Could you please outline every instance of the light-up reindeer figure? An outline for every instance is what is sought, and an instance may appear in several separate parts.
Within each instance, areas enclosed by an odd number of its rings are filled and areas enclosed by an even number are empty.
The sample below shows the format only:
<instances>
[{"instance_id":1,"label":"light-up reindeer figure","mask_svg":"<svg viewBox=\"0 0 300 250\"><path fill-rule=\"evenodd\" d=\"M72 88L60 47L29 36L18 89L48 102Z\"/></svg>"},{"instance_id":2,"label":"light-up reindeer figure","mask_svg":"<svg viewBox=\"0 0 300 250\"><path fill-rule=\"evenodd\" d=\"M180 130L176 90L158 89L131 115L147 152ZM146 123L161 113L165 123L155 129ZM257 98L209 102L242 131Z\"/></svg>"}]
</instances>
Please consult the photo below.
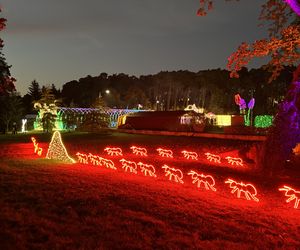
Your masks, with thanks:
<instances>
[{"instance_id":1,"label":"light-up reindeer figure","mask_svg":"<svg viewBox=\"0 0 300 250\"><path fill-rule=\"evenodd\" d=\"M159 155L159 156L164 157L173 158L173 152L171 150L159 148L155 150L157 150L158 151Z\"/></svg>"},{"instance_id":2,"label":"light-up reindeer figure","mask_svg":"<svg viewBox=\"0 0 300 250\"><path fill-rule=\"evenodd\" d=\"M113 156L120 156L124 155L122 154L122 150L121 148L117 148L107 147L103 150L106 151L108 155Z\"/></svg>"},{"instance_id":3,"label":"light-up reindeer figure","mask_svg":"<svg viewBox=\"0 0 300 250\"><path fill-rule=\"evenodd\" d=\"M233 164L243 166L243 160L240 158L236 158L228 156L226 158L231 165L235 165Z\"/></svg>"},{"instance_id":4,"label":"light-up reindeer figure","mask_svg":"<svg viewBox=\"0 0 300 250\"><path fill-rule=\"evenodd\" d=\"M132 149L133 154L143 156L147 156L147 150L146 148L136 147L137 146L133 146L129 148Z\"/></svg>"},{"instance_id":5,"label":"light-up reindeer figure","mask_svg":"<svg viewBox=\"0 0 300 250\"><path fill-rule=\"evenodd\" d=\"M157 177L155 173L155 169L153 165L145 164L141 162L140 161L137 165L139 166L142 173L146 176L148 175L153 177Z\"/></svg>"},{"instance_id":6,"label":"light-up reindeer figure","mask_svg":"<svg viewBox=\"0 0 300 250\"><path fill-rule=\"evenodd\" d=\"M132 161L128 161L124 159L121 159L120 161L122 165L122 168L126 170L125 171L126 173L129 168L129 171L135 174L137 174L137 165L136 163Z\"/></svg>"},{"instance_id":7,"label":"light-up reindeer figure","mask_svg":"<svg viewBox=\"0 0 300 250\"><path fill-rule=\"evenodd\" d=\"M43 149L41 147L40 148L38 143L37 143L35 138L33 137L31 137L32 143L33 141L34 149L34 153L35 153L39 156L43 155L42 154Z\"/></svg>"},{"instance_id":8,"label":"light-up reindeer figure","mask_svg":"<svg viewBox=\"0 0 300 250\"><path fill-rule=\"evenodd\" d=\"M78 152L77 151L76 155L78 158L79 163L88 164L88 155Z\"/></svg>"},{"instance_id":9,"label":"light-up reindeer figure","mask_svg":"<svg viewBox=\"0 0 300 250\"><path fill-rule=\"evenodd\" d=\"M184 155L184 156L186 159L190 159L191 158L193 160L198 160L198 154L195 152L193 152L184 150L180 152Z\"/></svg>"},{"instance_id":10,"label":"light-up reindeer figure","mask_svg":"<svg viewBox=\"0 0 300 250\"><path fill-rule=\"evenodd\" d=\"M88 155L88 156L90 163L92 163L94 165L101 165L99 160L99 156L91 154L90 152Z\"/></svg>"},{"instance_id":11,"label":"light-up reindeer figure","mask_svg":"<svg viewBox=\"0 0 300 250\"><path fill-rule=\"evenodd\" d=\"M211 161L210 162L214 161L216 163L221 163L221 157L218 155L213 154L209 153L205 153L205 154L207 158L207 160Z\"/></svg>"},{"instance_id":12,"label":"light-up reindeer figure","mask_svg":"<svg viewBox=\"0 0 300 250\"><path fill-rule=\"evenodd\" d=\"M210 175L204 175L203 173L199 174L198 173L194 171L191 171L187 174L192 176L190 177L194 180L192 182L193 184L197 183L197 187L200 188L202 182L204 185L206 190L212 189L210 190L215 191L217 191L216 190L215 186L214 188L215 182L214 178Z\"/></svg>"},{"instance_id":13,"label":"light-up reindeer figure","mask_svg":"<svg viewBox=\"0 0 300 250\"><path fill-rule=\"evenodd\" d=\"M182 179L183 178L183 174L181 170L179 169L172 168L166 165L163 165L162 167L164 170L166 174L165 173L166 178L168 175L169 177L170 182L173 178L175 182L178 182L182 184L184 183Z\"/></svg>"},{"instance_id":14,"label":"light-up reindeer figure","mask_svg":"<svg viewBox=\"0 0 300 250\"><path fill-rule=\"evenodd\" d=\"M284 188L279 188L279 191L285 191L285 196L289 197L286 201L287 203L293 200L295 200L294 204L294 208L298 208L300 197L300 191L296 191L296 190L290 187L286 186L282 187Z\"/></svg>"},{"instance_id":15,"label":"light-up reindeer figure","mask_svg":"<svg viewBox=\"0 0 300 250\"><path fill-rule=\"evenodd\" d=\"M235 193L237 190L237 197L240 198L242 192L244 193L247 200L249 200L251 199L257 202L260 200L256 197L255 196L257 195L257 191L255 187L251 184L245 184L241 182L239 183L231 179L229 179L224 183L230 184L230 188L232 189L231 193Z\"/></svg>"},{"instance_id":16,"label":"light-up reindeer figure","mask_svg":"<svg viewBox=\"0 0 300 250\"><path fill-rule=\"evenodd\" d=\"M102 167L103 165L107 168L114 169L114 170L118 169L114 166L113 160L112 162L111 160L100 157L98 157L100 164Z\"/></svg>"}]
</instances>

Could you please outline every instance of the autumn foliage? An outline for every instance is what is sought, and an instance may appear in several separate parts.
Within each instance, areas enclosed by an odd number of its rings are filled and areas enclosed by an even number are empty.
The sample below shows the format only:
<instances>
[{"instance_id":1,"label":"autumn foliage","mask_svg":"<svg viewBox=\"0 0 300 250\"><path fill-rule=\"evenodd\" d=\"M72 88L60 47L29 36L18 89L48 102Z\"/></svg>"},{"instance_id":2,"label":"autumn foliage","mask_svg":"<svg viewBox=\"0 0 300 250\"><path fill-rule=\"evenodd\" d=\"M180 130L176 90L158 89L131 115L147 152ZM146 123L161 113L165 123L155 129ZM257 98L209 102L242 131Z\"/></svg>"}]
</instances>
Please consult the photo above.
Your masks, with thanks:
<instances>
[{"instance_id":1,"label":"autumn foliage","mask_svg":"<svg viewBox=\"0 0 300 250\"><path fill-rule=\"evenodd\" d=\"M261 24L268 23L269 38L261 39L250 44L243 42L233 54L228 59L227 69L231 71L230 77L239 77L238 71L249 63L254 57L265 57L269 55L270 59L266 67L271 73L270 81L271 81L277 78L284 65L293 65L298 63L300 57L299 53L300 35L300 28L298 24L299 18L293 11L290 5L292 3L281 0L266 0L262 6L259 20L263 22ZM212 10L213 6L213 0L200 0L200 7L197 12L197 15L201 16L205 16L209 10Z\"/></svg>"}]
</instances>

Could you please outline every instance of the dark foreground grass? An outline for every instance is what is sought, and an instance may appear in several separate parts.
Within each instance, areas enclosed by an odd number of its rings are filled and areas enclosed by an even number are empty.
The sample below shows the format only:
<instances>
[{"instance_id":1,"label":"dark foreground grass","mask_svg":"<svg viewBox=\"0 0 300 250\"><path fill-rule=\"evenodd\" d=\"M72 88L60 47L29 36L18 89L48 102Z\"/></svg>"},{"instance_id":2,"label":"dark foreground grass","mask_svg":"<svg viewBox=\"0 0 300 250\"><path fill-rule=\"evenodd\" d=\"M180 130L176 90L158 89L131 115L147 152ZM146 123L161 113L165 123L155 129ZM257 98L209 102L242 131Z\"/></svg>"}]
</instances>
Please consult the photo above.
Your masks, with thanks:
<instances>
[{"instance_id":1,"label":"dark foreground grass","mask_svg":"<svg viewBox=\"0 0 300 250\"><path fill-rule=\"evenodd\" d=\"M125 173L117 163L118 158L112 158L118 168L116 171L103 168L78 164L68 165L42 159L33 159L31 143L2 143L1 148L6 154L2 153L0 167L0 249L225 249L272 249L276 248L295 249L300 247L299 210L293 209L293 204L286 204L284 195L276 190L279 186L288 182L298 183L295 179L289 177L268 179L252 174L248 171L241 172L227 169L201 165L177 159L174 164L186 173L189 169L202 170L215 176L217 192L195 188L188 176L184 177L184 185L168 181L159 167L164 161L151 155L149 161L157 166L157 178L153 178ZM128 136L115 134L94 136L86 135L79 141L77 135L63 136L72 154L78 149L87 149L95 153L102 151L105 145L121 145L125 148L133 143L146 145L150 148L165 144L179 149L181 146L196 145L195 139L183 139L176 143L169 138L157 138L157 145L155 138ZM252 182L258 189L259 203L236 198L224 182L229 177ZM131 155L128 151L124 157L130 159ZM233 144L228 142L225 147L233 147ZM207 142L212 149L213 143ZM43 146L48 146L45 140Z\"/></svg>"}]
</instances>

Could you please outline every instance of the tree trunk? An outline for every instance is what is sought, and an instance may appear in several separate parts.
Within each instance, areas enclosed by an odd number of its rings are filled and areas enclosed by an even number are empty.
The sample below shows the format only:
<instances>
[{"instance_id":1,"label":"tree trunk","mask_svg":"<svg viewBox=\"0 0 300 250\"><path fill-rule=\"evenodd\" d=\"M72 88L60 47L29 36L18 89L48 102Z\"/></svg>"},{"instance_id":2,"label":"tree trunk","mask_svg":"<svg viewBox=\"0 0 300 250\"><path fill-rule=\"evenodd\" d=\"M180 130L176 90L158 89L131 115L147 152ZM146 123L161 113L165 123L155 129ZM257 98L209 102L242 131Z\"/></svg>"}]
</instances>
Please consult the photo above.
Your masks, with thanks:
<instances>
[{"instance_id":1,"label":"tree trunk","mask_svg":"<svg viewBox=\"0 0 300 250\"><path fill-rule=\"evenodd\" d=\"M290 157L293 149L300 140L300 81L298 81L298 77L294 76L294 80L290 86L287 94L284 101L279 105L279 109L270 132L263 146L260 157L260 166L265 173L269 175L273 175L283 170L286 164L286 162Z\"/></svg>"}]
</instances>

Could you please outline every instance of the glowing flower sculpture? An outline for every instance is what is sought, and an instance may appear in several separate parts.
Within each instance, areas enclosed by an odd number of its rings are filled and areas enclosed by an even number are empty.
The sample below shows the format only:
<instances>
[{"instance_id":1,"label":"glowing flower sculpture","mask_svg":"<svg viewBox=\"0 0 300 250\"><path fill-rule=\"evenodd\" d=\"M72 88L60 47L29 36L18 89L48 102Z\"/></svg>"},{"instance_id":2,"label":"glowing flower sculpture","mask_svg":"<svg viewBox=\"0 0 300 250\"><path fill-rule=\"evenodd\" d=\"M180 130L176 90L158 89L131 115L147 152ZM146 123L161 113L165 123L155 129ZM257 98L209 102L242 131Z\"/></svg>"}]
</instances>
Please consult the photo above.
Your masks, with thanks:
<instances>
[{"instance_id":1,"label":"glowing flower sculpture","mask_svg":"<svg viewBox=\"0 0 300 250\"><path fill-rule=\"evenodd\" d=\"M48 150L46 157L48 159L52 159L62 161L68 163L75 163L76 161L69 156L65 147L62 141L60 132L59 131L55 131L53 134Z\"/></svg>"}]
</instances>

